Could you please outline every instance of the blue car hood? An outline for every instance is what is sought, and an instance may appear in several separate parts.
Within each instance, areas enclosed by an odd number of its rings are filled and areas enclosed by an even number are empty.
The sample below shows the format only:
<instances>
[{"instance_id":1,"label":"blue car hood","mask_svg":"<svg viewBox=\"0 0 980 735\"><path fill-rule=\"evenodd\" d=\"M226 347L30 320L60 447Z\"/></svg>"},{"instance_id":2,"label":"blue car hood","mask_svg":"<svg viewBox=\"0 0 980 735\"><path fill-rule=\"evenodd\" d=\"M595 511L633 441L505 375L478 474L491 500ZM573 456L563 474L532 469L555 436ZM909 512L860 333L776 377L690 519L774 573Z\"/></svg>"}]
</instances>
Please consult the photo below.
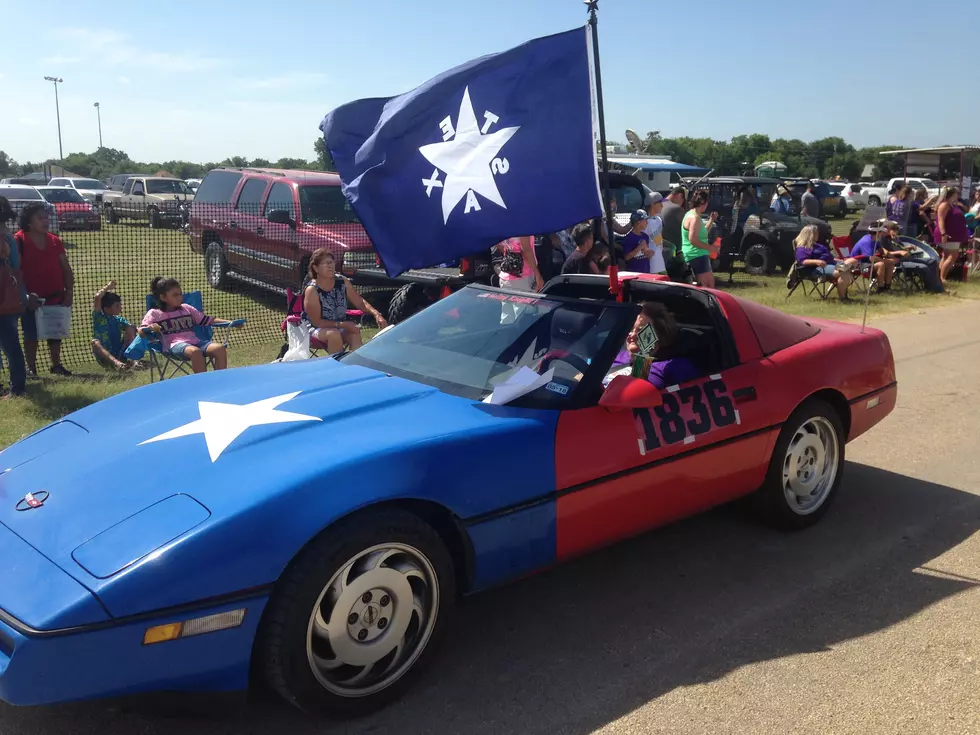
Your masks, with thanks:
<instances>
[{"instance_id":1,"label":"blue car hood","mask_svg":"<svg viewBox=\"0 0 980 735\"><path fill-rule=\"evenodd\" d=\"M510 417L480 403L442 393L435 388L329 359L230 370L177 379L129 391L77 412L0 452L0 521L50 559L77 576L76 562L98 578L108 576L122 562L105 554L127 538L116 526L125 520L131 536L154 530L151 506L160 506L161 523L179 536L187 524L220 522L297 484L328 473L335 464L350 478L351 461L370 461L447 438L510 430ZM232 412L216 430L233 422L243 406L271 400L263 415L287 412L282 422L249 426L215 453L211 436L193 431L211 407ZM553 418L524 418L536 434L553 432ZM42 507L18 511L27 492L45 498ZM337 486L347 495L358 493L356 483ZM190 496L182 501L172 499L175 494ZM473 513L482 510L474 498ZM84 545L100 535L97 545Z\"/></svg>"}]
</instances>

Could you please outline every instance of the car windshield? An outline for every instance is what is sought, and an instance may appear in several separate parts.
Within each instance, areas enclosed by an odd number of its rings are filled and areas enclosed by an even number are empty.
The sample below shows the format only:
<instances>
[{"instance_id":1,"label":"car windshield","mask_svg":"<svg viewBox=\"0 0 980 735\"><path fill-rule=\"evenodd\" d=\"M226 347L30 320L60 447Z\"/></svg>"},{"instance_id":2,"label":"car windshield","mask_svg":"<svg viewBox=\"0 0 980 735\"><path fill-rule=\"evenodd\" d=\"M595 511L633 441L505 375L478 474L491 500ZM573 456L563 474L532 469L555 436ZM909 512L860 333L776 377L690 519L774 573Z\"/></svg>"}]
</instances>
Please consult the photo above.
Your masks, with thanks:
<instances>
[{"instance_id":1,"label":"car windshield","mask_svg":"<svg viewBox=\"0 0 980 735\"><path fill-rule=\"evenodd\" d=\"M151 194L191 194L192 192L183 181L163 179L150 179L145 181L146 187L146 193Z\"/></svg>"},{"instance_id":2,"label":"car windshield","mask_svg":"<svg viewBox=\"0 0 980 735\"><path fill-rule=\"evenodd\" d=\"M75 189L56 187L39 189L42 195L48 202L55 203L85 203L85 199Z\"/></svg>"},{"instance_id":3,"label":"car windshield","mask_svg":"<svg viewBox=\"0 0 980 735\"><path fill-rule=\"evenodd\" d=\"M352 207L339 186L329 185L307 185L299 187L299 193L302 221L307 223L320 224L351 223L359 222Z\"/></svg>"},{"instance_id":4,"label":"car windshield","mask_svg":"<svg viewBox=\"0 0 980 735\"><path fill-rule=\"evenodd\" d=\"M93 179L74 179L73 184L76 189L89 190L106 190L107 188L103 182Z\"/></svg>"},{"instance_id":5,"label":"car windshield","mask_svg":"<svg viewBox=\"0 0 980 735\"><path fill-rule=\"evenodd\" d=\"M0 189L0 195L4 196L9 200L42 200L43 198L39 192L33 188L25 187L5 187Z\"/></svg>"},{"instance_id":6,"label":"car windshield","mask_svg":"<svg viewBox=\"0 0 980 735\"><path fill-rule=\"evenodd\" d=\"M408 320L384 332L344 359L344 363L359 365L439 388L443 392L477 400L485 399L502 383L532 376L526 370L552 372L551 380L528 393L521 406L557 409L573 398L585 372L593 367L605 374L633 322L635 308L611 302L574 300L471 286L433 304Z\"/></svg>"}]
</instances>

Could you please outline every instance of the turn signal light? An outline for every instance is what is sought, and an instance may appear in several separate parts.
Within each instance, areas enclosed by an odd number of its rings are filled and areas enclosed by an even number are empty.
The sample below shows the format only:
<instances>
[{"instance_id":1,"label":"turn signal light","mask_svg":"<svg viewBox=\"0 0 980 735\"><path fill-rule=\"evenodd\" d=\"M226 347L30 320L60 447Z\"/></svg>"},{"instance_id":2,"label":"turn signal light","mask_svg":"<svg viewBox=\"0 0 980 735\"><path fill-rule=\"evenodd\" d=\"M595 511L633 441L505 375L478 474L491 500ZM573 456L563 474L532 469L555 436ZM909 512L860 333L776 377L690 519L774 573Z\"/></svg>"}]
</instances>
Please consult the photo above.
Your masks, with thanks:
<instances>
[{"instance_id":1,"label":"turn signal light","mask_svg":"<svg viewBox=\"0 0 980 735\"><path fill-rule=\"evenodd\" d=\"M241 626L244 620L246 609L243 608L179 622L160 625L146 629L143 639L143 645L147 645L200 635Z\"/></svg>"}]
</instances>

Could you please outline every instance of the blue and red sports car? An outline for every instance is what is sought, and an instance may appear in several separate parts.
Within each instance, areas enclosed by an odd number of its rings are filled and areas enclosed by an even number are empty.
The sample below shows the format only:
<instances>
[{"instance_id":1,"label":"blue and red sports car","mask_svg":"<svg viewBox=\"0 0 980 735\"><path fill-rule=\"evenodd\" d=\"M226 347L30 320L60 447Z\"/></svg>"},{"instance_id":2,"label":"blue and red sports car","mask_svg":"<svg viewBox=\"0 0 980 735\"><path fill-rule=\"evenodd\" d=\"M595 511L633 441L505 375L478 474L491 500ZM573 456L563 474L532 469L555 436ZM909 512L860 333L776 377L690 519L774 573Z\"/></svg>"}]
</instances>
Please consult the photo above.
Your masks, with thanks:
<instances>
[{"instance_id":1,"label":"blue and red sports car","mask_svg":"<svg viewBox=\"0 0 980 735\"><path fill-rule=\"evenodd\" d=\"M611 296L607 279L594 276L557 277L539 295L469 286L387 331L340 361L325 359L239 369L168 381L121 394L57 421L0 454L0 699L26 705L163 690L200 692L243 689L254 672L302 709L343 715L376 707L403 691L431 655L459 594L479 591L730 500L749 495L766 518L787 529L804 528L825 513L840 484L846 443L882 420L896 404L893 356L884 333L845 324L795 318L721 292L626 275L621 301ZM628 341L653 345L656 361L682 361L696 378L660 387L619 360ZM638 334L642 302L658 303L672 315L672 334Z\"/></svg>"}]
</instances>

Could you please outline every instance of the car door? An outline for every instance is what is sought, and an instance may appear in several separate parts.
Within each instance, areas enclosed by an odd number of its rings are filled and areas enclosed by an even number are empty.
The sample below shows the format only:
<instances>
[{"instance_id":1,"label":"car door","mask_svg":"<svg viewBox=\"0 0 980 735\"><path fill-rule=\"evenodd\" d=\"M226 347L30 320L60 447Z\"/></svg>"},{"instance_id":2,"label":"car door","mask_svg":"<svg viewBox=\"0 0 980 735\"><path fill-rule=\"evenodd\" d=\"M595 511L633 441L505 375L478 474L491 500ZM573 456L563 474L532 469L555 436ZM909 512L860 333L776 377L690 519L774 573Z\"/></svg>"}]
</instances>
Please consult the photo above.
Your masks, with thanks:
<instances>
[{"instance_id":1,"label":"car door","mask_svg":"<svg viewBox=\"0 0 980 735\"><path fill-rule=\"evenodd\" d=\"M298 208L295 189L286 182L276 181L272 186L264 203L262 229L259 240L260 247L273 266L272 283L284 287L297 288L301 277L300 266L302 255L299 251L296 225ZM269 215L274 212L285 211L293 224L269 221Z\"/></svg>"},{"instance_id":2,"label":"car door","mask_svg":"<svg viewBox=\"0 0 980 735\"><path fill-rule=\"evenodd\" d=\"M270 279L272 267L263 256L259 243L264 222L260 214L260 209L264 194L268 186L268 181L261 178L249 178L242 187L228 224L228 239L226 243L226 249L237 254L242 270L266 282Z\"/></svg>"},{"instance_id":3,"label":"car door","mask_svg":"<svg viewBox=\"0 0 980 735\"><path fill-rule=\"evenodd\" d=\"M764 366L758 353L749 355L749 361L661 391L663 404L655 409L611 410L598 406L563 412L559 420L556 438L557 534L558 559L568 558L746 494L762 484L773 432L765 428L768 418L759 399L764 396Z\"/></svg>"}]
</instances>

